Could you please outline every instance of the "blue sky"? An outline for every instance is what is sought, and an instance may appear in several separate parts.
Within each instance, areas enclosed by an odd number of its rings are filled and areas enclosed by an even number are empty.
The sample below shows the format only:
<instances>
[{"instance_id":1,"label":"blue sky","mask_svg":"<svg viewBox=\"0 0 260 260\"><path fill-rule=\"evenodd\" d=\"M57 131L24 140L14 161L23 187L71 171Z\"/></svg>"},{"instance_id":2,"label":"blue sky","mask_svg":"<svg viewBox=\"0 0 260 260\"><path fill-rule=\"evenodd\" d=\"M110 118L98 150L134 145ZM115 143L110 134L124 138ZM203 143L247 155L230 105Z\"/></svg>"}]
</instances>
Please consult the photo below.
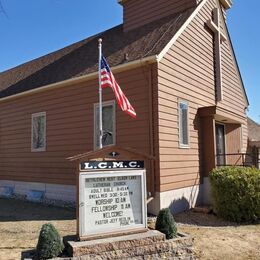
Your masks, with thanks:
<instances>
[{"instance_id":1,"label":"blue sky","mask_svg":"<svg viewBox=\"0 0 260 260\"><path fill-rule=\"evenodd\" d=\"M117 4L117 0L96 0L92 1L80 0L1 0L3 6L7 14L0 13L0 72L17 65L48 53L85 38L96 33L112 27L122 22L122 7ZM260 17L259 13L260 7L260 0L254 0L246 1L238 0L233 0L234 4L228 15L228 25L234 47L250 103L249 114L255 121L260 122L260 96L259 92L260 84Z\"/></svg>"}]
</instances>

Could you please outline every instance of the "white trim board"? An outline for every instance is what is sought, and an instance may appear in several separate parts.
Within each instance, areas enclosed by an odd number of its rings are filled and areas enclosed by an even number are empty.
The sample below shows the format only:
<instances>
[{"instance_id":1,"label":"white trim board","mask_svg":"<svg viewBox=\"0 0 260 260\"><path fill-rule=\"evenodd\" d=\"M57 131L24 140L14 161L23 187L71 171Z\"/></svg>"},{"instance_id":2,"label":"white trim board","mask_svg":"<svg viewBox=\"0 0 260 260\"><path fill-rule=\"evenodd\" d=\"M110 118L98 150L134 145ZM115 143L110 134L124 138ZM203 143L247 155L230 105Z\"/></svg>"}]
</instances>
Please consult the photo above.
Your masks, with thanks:
<instances>
[{"instance_id":1,"label":"white trim board","mask_svg":"<svg viewBox=\"0 0 260 260\"><path fill-rule=\"evenodd\" d=\"M157 61L160 62L168 52L172 46L187 27L196 16L202 8L206 3L209 0L203 0L197 7L191 15L181 27L173 37L170 41L160 53L157 57Z\"/></svg>"},{"instance_id":2,"label":"white trim board","mask_svg":"<svg viewBox=\"0 0 260 260\"><path fill-rule=\"evenodd\" d=\"M226 23L224 16L222 11L220 11L220 15L221 23L224 25L223 28L227 37L227 43L229 44L232 57L233 61L233 64L237 73L238 78L242 87L242 89L241 89L244 94L245 101L247 105L248 108L249 104L249 103L247 95L245 89L242 77L240 71L239 67L234 50L233 46L228 29ZM220 10L221 10L221 6L219 1L215 0L219 9Z\"/></svg>"},{"instance_id":3,"label":"white trim board","mask_svg":"<svg viewBox=\"0 0 260 260\"><path fill-rule=\"evenodd\" d=\"M90 73L86 75L66 80L61 81L54 83L42 86L38 88L25 91L20 93L5 97L1 98L0 99L0 103L3 102L13 99L42 92L46 91L50 89L54 89L63 87L70 86L73 84L76 84L89 81L98 78L98 71L95 72L91 73ZM154 55L145 58L132 61L112 67L111 70L112 68L113 73L118 73L132 69L143 66L147 64L151 64L156 62L157 61L157 57L158 56Z\"/></svg>"},{"instance_id":4,"label":"white trim board","mask_svg":"<svg viewBox=\"0 0 260 260\"><path fill-rule=\"evenodd\" d=\"M165 47L157 56L157 62L159 63L164 57L168 52L177 40L192 21L197 15L204 6L209 0L203 0L197 7L191 15L187 20L181 27L166 46ZM249 106L249 102L246 93L242 77L239 68L237 60L235 55L234 50L227 27L223 13L221 10L220 2L217 0L215 0L217 6L220 11L220 15L221 23L225 26L223 26L227 40L228 43L230 47L231 53L233 60L234 66L236 70L240 83L242 87L242 91L244 95L246 105Z\"/></svg>"}]
</instances>

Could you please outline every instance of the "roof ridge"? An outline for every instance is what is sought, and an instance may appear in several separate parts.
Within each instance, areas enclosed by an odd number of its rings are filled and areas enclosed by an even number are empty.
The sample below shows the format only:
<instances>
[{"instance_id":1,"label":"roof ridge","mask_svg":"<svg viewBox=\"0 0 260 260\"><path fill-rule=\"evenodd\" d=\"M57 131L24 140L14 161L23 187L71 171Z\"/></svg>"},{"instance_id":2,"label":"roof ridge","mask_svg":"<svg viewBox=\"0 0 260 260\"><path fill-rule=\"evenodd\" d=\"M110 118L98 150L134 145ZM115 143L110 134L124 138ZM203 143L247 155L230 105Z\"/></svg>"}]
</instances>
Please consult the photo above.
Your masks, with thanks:
<instances>
[{"instance_id":1,"label":"roof ridge","mask_svg":"<svg viewBox=\"0 0 260 260\"><path fill-rule=\"evenodd\" d=\"M248 118L247 116L248 120L255 124L259 127L260 127L260 124L259 123L255 121L251 118L248 116Z\"/></svg>"}]
</instances>

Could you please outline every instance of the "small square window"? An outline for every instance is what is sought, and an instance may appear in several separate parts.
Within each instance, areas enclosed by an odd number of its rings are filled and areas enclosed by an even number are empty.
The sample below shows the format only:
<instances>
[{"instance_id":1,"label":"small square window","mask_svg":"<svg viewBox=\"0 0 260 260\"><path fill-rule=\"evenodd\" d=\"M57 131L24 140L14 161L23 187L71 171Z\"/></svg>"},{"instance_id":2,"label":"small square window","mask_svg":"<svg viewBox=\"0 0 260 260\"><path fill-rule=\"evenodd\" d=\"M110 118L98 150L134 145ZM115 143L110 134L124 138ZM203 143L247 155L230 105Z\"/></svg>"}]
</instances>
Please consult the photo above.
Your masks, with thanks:
<instances>
[{"instance_id":1,"label":"small square window","mask_svg":"<svg viewBox=\"0 0 260 260\"><path fill-rule=\"evenodd\" d=\"M34 152L38 152L47 150L46 149L46 114L45 112L41 112L41 113L32 114L31 139L31 150Z\"/></svg>"},{"instance_id":2,"label":"small square window","mask_svg":"<svg viewBox=\"0 0 260 260\"><path fill-rule=\"evenodd\" d=\"M180 101L179 104L179 139L180 147L189 147L189 125L188 120L189 122L188 102L184 101Z\"/></svg>"}]
</instances>

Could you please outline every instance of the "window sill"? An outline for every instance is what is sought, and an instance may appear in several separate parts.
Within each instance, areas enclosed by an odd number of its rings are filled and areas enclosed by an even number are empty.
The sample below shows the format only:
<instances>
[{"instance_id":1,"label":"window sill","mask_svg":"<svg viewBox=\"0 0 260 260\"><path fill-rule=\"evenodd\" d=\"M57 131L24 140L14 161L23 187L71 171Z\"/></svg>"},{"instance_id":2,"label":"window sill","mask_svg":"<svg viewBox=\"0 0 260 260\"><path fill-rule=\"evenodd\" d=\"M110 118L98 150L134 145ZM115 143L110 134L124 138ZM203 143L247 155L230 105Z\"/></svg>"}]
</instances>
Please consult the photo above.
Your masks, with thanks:
<instances>
[{"instance_id":1,"label":"window sill","mask_svg":"<svg viewBox=\"0 0 260 260\"><path fill-rule=\"evenodd\" d=\"M46 151L45 147L44 149L31 149L31 152L46 152Z\"/></svg>"},{"instance_id":2,"label":"window sill","mask_svg":"<svg viewBox=\"0 0 260 260\"><path fill-rule=\"evenodd\" d=\"M113 144L105 145L104 144L102 149L108 147L117 145L114 143ZM94 151L101 149L98 147L94 147Z\"/></svg>"},{"instance_id":3,"label":"window sill","mask_svg":"<svg viewBox=\"0 0 260 260\"><path fill-rule=\"evenodd\" d=\"M190 149L190 145L181 145L180 143L179 148L182 149Z\"/></svg>"}]
</instances>

